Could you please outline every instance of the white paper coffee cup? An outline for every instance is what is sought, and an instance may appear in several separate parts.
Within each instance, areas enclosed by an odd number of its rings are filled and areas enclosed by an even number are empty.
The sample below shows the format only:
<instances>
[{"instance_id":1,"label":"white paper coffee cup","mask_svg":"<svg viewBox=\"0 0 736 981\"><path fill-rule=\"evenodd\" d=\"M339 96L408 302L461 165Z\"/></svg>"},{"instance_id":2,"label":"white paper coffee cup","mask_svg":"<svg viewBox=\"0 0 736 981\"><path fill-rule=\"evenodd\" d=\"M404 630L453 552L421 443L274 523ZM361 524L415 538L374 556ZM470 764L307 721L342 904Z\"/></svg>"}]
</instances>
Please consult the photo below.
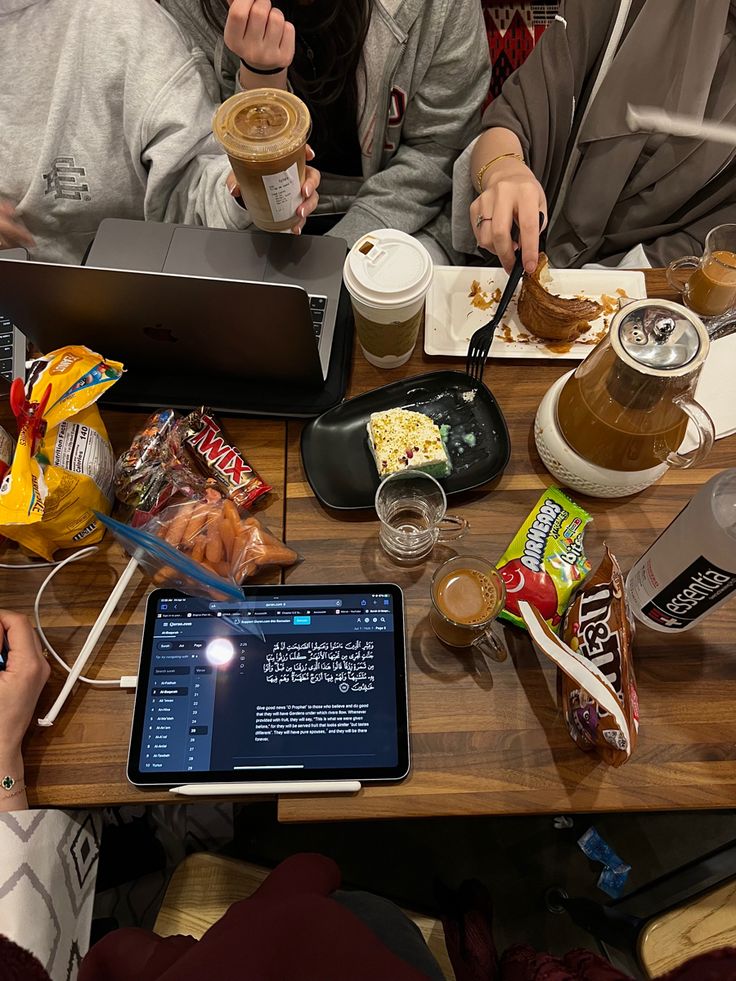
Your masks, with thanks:
<instances>
[{"instance_id":1,"label":"white paper coffee cup","mask_svg":"<svg viewBox=\"0 0 736 981\"><path fill-rule=\"evenodd\" d=\"M381 229L363 236L351 249L345 261L343 279L352 300L358 338L364 355L371 364L386 368L398 367L411 358L424 317L425 299L434 273L431 255L420 242L403 232L393 229Z\"/></svg>"}]
</instances>

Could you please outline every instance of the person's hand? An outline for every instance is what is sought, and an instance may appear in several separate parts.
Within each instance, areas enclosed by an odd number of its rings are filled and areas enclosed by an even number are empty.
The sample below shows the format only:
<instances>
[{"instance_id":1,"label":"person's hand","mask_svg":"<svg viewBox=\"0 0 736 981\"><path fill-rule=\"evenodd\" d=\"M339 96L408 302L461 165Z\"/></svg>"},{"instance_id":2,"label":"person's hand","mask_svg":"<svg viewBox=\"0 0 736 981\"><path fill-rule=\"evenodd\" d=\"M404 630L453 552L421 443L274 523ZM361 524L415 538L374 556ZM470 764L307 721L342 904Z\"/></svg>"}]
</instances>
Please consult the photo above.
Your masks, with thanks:
<instances>
[{"instance_id":1,"label":"person's hand","mask_svg":"<svg viewBox=\"0 0 736 981\"><path fill-rule=\"evenodd\" d=\"M537 266L539 254L540 212L544 215L543 229L547 221L547 203L543 188L530 169L521 161L510 158L497 161L483 176L483 191L470 206L470 219L478 245L498 256L505 270L509 273L514 265L516 245L521 247L525 273L533 273ZM512 227L514 223L518 226L520 242L515 244L512 237ZM479 223L479 217L486 219Z\"/></svg>"},{"instance_id":2,"label":"person's hand","mask_svg":"<svg viewBox=\"0 0 736 981\"><path fill-rule=\"evenodd\" d=\"M43 655L40 642L28 619L23 615L0 610L0 646L4 640L8 649L6 670L0 672L0 758L4 759L14 753L19 754L23 737L30 723L37 701L50 673L49 665Z\"/></svg>"},{"instance_id":3,"label":"person's hand","mask_svg":"<svg viewBox=\"0 0 736 981\"><path fill-rule=\"evenodd\" d=\"M309 215L316 209L319 199L318 188L321 181L321 173L315 168L307 166L305 173L305 180L302 186L303 203L297 210L298 221L292 228L293 234L300 235ZM314 160L315 155L311 148L307 145L307 161Z\"/></svg>"},{"instance_id":4,"label":"person's hand","mask_svg":"<svg viewBox=\"0 0 736 981\"><path fill-rule=\"evenodd\" d=\"M319 199L318 188L321 181L321 173L315 168L307 166L305 173L305 179L302 189L303 203L298 208L296 214L298 220L291 229L294 234L300 235L307 219L317 206ZM229 192L235 197L241 197L240 187L234 174L231 170L226 180ZM314 160L315 154L307 144L306 155L308 161Z\"/></svg>"},{"instance_id":5,"label":"person's hand","mask_svg":"<svg viewBox=\"0 0 736 981\"><path fill-rule=\"evenodd\" d=\"M227 47L248 65L260 70L285 69L291 65L295 54L295 30L293 24L286 20L284 14L268 0L228 0L230 8L224 30L224 40Z\"/></svg>"},{"instance_id":6,"label":"person's hand","mask_svg":"<svg viewBox=\"0 0 736 981\"><path fill-rule=\"evenodd\" d=\"M17 216L14 206L10 202L0 200L0 249L6 249L20 247L27 247L31 248L35 246L35 240L23 223Z\"/></svg>"}]
</instances>

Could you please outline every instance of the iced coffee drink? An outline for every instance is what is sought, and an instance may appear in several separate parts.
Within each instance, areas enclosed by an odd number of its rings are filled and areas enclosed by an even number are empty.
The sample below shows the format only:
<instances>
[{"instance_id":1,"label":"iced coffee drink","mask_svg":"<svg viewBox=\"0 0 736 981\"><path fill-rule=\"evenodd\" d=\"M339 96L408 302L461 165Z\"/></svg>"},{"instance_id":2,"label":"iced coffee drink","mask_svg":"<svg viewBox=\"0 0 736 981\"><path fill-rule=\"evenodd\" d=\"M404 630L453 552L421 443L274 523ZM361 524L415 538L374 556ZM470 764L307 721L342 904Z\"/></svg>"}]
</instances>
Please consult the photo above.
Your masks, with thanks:
<instances>
[{"instance_id":1,"label":"iced coffee drink","mask_svg":"<svg viewBox=\"0 0 736 981\"><path fill-rule=\"evenodd\" d=\"M256 226L267 231L281 231L292 227L298 220L296 210L301 205L306 163L306 144L311 126L310 114L305 104L290 92L274 89L258 89L233 95L221 105L214 117L213 133L226 152L240 188L244 203Z\"/></svg>"}]
</instances>

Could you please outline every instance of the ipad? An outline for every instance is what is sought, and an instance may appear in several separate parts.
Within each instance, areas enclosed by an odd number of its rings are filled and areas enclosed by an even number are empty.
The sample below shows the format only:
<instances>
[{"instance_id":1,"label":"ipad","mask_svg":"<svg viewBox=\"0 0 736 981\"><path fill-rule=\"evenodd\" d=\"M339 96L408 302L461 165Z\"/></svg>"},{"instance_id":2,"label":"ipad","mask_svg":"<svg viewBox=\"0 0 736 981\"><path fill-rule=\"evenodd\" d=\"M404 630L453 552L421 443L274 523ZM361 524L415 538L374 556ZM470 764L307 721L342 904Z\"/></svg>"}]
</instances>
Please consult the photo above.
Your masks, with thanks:
<instances>
[{"instance_id":1,"label":"ipad","mask_svg":"<svg viewBox=\"0 0 736 981\"><path fill-rule=\"evenodd\" d=\"M349 779L365 781L401 780L409 770L404 612L401 588L393 584L244 587L242 600L217 602L190 597L173 590L156 590L148 597L128 765L128 779L137 786L187 783Z\"/></svg>"}]
</instances>

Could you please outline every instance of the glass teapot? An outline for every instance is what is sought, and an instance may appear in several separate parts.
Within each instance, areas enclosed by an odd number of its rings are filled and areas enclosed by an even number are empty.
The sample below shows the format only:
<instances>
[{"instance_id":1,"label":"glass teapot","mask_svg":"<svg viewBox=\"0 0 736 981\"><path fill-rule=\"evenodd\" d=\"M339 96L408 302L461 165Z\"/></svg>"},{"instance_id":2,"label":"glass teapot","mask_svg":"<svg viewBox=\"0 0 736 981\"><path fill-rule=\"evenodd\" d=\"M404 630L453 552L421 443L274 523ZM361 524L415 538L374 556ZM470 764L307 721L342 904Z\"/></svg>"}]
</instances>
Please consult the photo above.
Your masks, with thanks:
<instances>
[{"instance_id":1,"label":"glass teapot","mask_svg":"<svg viewBox=\"0 0 736 981\"><path fill-rule=\"evenodd\" d=\"M700 462L712 448L715 431L710 416L693 398L696 383L709 350L709 336L698 316L672 301L645 299L627 303L614 317L608 334L569 378L560 393L556 410L557 421L561 434L572 449L585 460L608 470L630 472L644 471L663 465L684 468ZM698 446L689 453L679 452L690 420L693 424Z\"/></svg>"}]
</instances>

